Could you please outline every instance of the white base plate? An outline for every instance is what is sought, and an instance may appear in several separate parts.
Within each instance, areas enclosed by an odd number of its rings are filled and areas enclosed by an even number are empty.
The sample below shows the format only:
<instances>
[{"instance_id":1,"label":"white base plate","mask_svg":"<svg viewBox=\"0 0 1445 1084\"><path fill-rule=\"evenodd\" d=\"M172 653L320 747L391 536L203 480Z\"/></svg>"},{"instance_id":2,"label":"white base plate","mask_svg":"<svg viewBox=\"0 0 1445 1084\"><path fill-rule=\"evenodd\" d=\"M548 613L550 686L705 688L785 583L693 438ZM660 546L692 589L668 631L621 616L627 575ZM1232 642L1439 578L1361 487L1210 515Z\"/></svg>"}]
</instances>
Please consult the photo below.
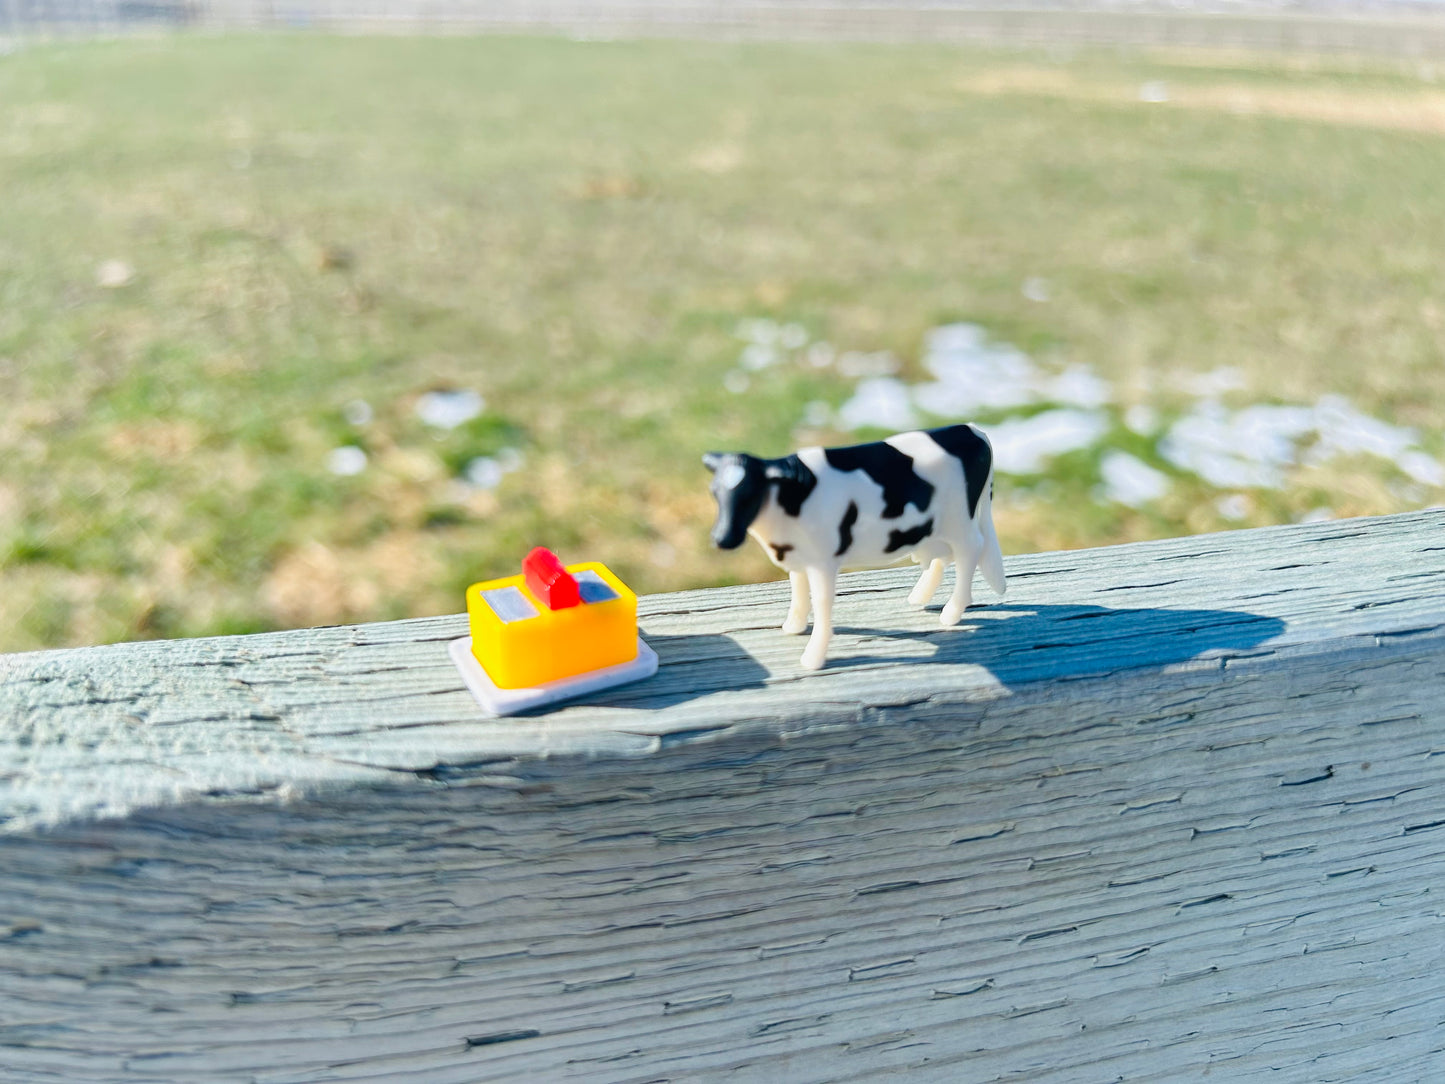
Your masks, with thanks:
<instances>
[{"instance_id":1,"label":"white base plate","mask_svg":"<svg viewBox=\"0 0 1445 1084\"><path fill-rule=\"evenodd\" d=\"M502 689L494 683L472 652L470 635L449 642L448 651L467 686L482 707L496 716L505 716L651 676L658 670L658 656L642 639L638 637L638 653L635 659L612 666L563 678L534 687Z\"/></svg>"}]
</instances>

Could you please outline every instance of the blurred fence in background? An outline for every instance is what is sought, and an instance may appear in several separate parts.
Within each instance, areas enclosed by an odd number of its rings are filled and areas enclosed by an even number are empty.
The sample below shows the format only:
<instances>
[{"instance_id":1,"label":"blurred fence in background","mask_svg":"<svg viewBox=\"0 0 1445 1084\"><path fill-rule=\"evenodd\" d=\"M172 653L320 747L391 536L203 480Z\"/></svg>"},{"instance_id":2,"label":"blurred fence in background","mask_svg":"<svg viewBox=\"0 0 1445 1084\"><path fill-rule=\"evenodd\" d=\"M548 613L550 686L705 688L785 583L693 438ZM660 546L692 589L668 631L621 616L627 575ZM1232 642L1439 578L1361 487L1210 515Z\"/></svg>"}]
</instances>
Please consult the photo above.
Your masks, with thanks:
<instances>
[{"instance_id":1,"label":"blurred fence in background","mask_svg":"<svg viewBox=\"0 0 1445 1084\"><path fill-rule=\"evenodd\" d=\"M1349 0L1291 3L1262 0L1047 0L1010 3L1003 0L557 0L0 0L0 34L14 36L114 33L188 27L208 29L291 28L412 32L539 31L586 36L671 36L774 39L933 40L1034 44L1124 44L1136 46L1234 48L1411 56L1445 56L1445 0Z\"/></svg>"}]
</instances>

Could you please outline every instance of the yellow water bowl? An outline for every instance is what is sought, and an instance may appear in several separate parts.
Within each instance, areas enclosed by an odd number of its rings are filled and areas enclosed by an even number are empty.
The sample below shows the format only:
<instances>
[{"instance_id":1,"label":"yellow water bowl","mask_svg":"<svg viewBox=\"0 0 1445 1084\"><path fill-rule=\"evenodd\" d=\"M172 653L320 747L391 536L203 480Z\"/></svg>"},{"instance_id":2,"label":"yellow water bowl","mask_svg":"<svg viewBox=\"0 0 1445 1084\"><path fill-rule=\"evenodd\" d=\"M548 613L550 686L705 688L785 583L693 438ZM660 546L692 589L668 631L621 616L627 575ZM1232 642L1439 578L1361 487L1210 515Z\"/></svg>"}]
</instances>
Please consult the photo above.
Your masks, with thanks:
<instances>
[{"instance_id":1,"label":"yellow water bowl","mask_svg":"<svg viewBox=\"0 0 1445 1084\"><path fill-rule=\"evenodd\" d=\"M525 574L473 584L466 591L472 654L498 689L528 688L631 661L638 657L637 597L602 563L591 562L567 566L565 572L576 581L576 603L552 610L532 589Z\"/></svg>"}]
</instances>

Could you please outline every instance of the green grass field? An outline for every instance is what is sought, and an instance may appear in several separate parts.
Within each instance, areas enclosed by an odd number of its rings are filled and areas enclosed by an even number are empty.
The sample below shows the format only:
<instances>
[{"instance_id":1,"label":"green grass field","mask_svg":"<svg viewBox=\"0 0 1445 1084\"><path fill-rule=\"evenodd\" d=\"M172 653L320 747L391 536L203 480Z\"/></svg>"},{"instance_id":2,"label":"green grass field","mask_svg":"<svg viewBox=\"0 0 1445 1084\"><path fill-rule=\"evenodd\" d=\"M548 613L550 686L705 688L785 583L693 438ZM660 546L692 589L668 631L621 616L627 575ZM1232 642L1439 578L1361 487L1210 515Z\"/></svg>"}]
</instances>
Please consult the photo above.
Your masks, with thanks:
<instances>
[{"instance_id":1,"label":"green grass field","mask_svg":"<svg viewBox=\"0 0 1445 1084\"><path fill-rule=\"evenodd\" d=\"M966 320L1055 370L1084 365L1112 388L1107 437L1028 476L1001 479L998 518L1006 553L1292 520L1322 507L1339 516L1437 503L1445 494L1369 454L1290 465L1284 486L1227 492L1173 466L1119 420L1142 404L1167 422L1190 407L1181 376L1236 369L1225 403L1309 403L1330 392L1445 453L1445 89L1414 68L1225 57L989 52L925 46L580 43L542 39L235 37L35 46L0 58L0 650L457 612L467 582L512 572L530 545L548 544L569 560L604 560L641 592L770 577L760 552L711 553L703 450L728 447L778 455L804 441L849 439L833 415L859 381L794 358L748 374L748 391L736 393L741 323L769 319L841 351L893 353L899 382L917 384L928 329ZM1134 509L1098 496L1100 455L1121 447L1170 476L1169 492ZM418 398L437 389L475 389L486 410L450 430L420 420ZM495 487L466 483L467 464L518 460ZM336 447L362 448L365 468L346 476L329 469Z\"/></svg>"}]
</instances>

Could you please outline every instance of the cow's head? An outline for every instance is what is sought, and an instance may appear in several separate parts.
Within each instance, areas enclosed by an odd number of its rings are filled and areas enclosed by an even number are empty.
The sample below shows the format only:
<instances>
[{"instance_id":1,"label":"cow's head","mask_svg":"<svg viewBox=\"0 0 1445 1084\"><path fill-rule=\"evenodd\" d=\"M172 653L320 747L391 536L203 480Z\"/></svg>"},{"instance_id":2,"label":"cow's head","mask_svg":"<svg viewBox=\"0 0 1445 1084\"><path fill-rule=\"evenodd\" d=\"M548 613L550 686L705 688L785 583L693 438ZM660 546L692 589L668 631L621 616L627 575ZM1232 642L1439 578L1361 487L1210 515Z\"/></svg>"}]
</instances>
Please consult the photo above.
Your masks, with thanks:
<instances>
[{"instance_id":1,"label":"cow's head","mask_svg":"<svg viewBox=\"0 0 1445 1084\"><path fill-rule=\"evenodd\" d=\"M764 461L745 453L710 453L703 455L703 462L713 474L710 488L718 506L718 517L711 533L712 542L721 549L734 549L744 542L747 530L759 513L766 498L770 481L766 474Z\"/></svg>"}]
</instances>

